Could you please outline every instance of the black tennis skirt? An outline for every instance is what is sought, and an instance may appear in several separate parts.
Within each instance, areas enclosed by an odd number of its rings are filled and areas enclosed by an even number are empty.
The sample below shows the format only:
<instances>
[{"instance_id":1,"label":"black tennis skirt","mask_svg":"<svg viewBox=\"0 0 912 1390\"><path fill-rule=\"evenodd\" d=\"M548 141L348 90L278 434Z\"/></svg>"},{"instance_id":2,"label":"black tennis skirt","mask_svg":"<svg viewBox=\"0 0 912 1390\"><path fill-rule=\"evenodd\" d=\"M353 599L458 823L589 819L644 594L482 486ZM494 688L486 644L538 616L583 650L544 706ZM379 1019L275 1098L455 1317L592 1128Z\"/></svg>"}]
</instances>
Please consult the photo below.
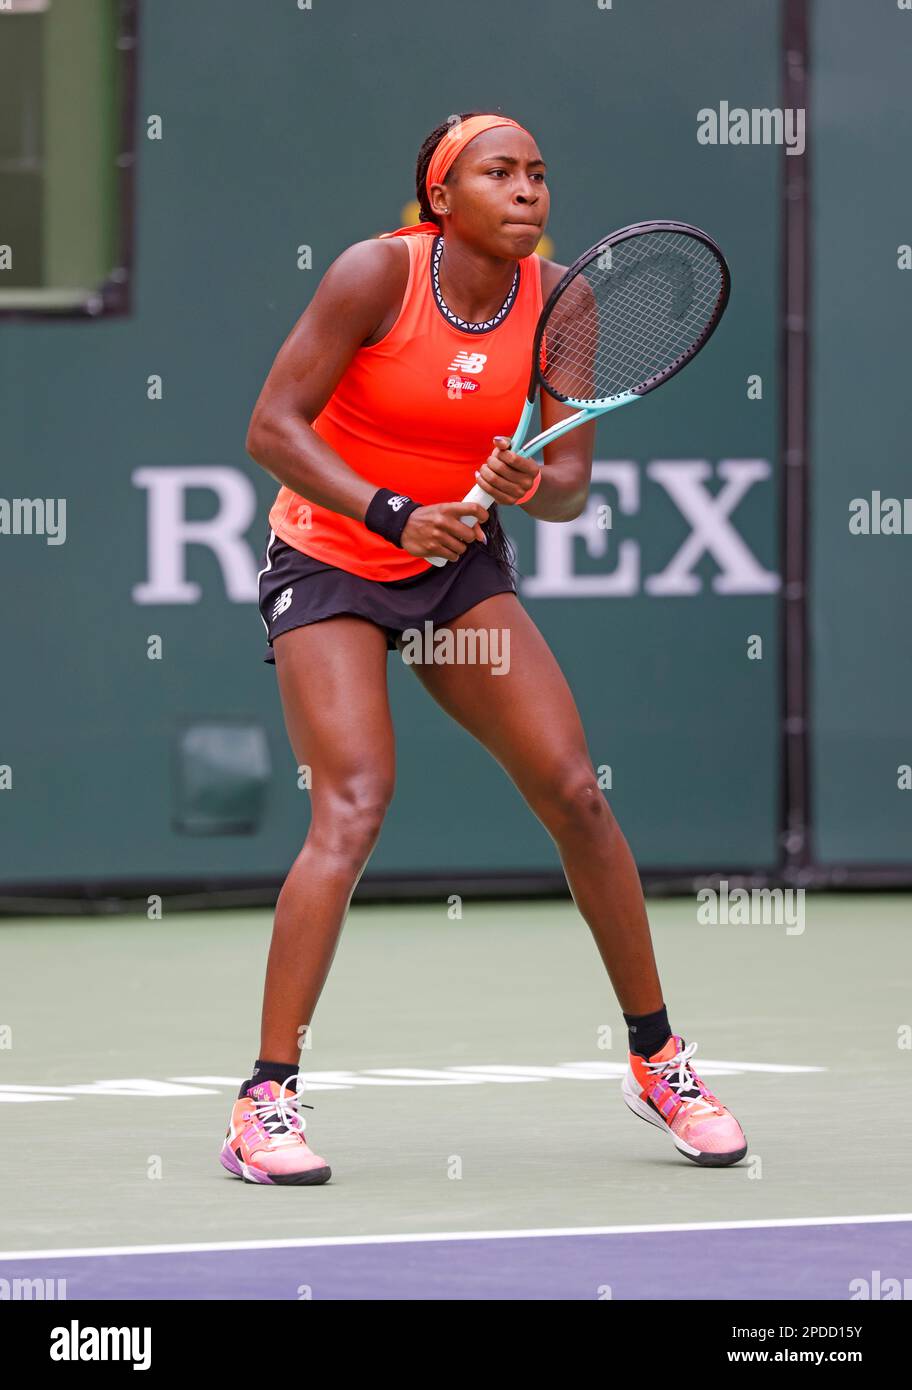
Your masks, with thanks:
<instances>
[{"instance_id":1,"label":"black tennis skirt","mask_svg":"<svg viewBox=\"0 0 912 1390\"><path fill-rule=\"evenodd\" d=\"M479 542L470 544L459 560L403 580L381 581L363 578L303 554L270 531L259 576L259 606L269 645L264 661L274 664L273 643L276 637L290 630L344 614L363 617L386 631L388 649L395 649L397 639L405 629L419 628L429 619L435 626L447 623L490 596L504 592L516 592L515 583L504 565Z\"/></svg>"}]
</instances>

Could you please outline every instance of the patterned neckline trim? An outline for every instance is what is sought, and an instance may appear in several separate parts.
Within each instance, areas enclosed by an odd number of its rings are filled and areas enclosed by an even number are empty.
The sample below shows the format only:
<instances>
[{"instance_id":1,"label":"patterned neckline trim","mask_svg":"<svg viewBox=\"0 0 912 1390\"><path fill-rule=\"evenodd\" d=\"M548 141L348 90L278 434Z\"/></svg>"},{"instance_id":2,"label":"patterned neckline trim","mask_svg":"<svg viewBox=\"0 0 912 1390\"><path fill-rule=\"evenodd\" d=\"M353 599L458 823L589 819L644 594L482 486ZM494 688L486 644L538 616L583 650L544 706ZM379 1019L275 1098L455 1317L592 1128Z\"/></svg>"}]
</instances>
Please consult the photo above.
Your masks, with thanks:
<instances>
[{"instance_id":1,"label":"patterned neckline trim","mask_svg":"<svg viewBox=\"0 0 912 1390\"><path fill-rule=\"evenodd\" d=\"M444 243L442 234L435 238L430 263L431 279L434 298L437 307L447 322L460 331L471 334L479 334L486 333L499 326L503 321L516 301L520 280L520 269L518 263L512 285L504 303L493 317L485 321L478 323L467 321L453 312L444 301L439 282L439 269Z\"/></svg>"}]
</instances>

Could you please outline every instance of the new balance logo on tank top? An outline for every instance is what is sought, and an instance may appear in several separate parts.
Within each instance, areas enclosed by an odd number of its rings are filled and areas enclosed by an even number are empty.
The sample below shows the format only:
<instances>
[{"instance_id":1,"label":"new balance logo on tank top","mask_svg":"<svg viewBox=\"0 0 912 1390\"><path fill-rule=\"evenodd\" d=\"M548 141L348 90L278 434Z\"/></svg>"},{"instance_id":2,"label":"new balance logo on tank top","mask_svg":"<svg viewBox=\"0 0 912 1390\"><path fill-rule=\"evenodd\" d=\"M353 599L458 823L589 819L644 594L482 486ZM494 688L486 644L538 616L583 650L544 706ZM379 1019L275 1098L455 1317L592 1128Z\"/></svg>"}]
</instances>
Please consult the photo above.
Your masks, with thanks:
<instances>
[{"instance_id":1,"label":"new balance logo on tank top","mask_svg":"<svg viewBox=\"0 0 912 1390\"><path fill-rule=\"evenodd\" d=\"M410 259L408 282L398 318L384 340L356 352L329 401L311 426L353 470L377 486L407 495L424 504L460 500L476 482L474 474L493 449L493 435L511 433L524 405L534 331L542 308L540 261L534 254L519 261L513 287L499 312L484 325L470 325L444 308L435 277L443 239L428 234L404 237ZM314 558L363 577L384 581L404 579L427 570L430 562L410 555L354 520L317 505L282 486L269 515L270 526L289 545Z\"/></svg>"}]
</instances>

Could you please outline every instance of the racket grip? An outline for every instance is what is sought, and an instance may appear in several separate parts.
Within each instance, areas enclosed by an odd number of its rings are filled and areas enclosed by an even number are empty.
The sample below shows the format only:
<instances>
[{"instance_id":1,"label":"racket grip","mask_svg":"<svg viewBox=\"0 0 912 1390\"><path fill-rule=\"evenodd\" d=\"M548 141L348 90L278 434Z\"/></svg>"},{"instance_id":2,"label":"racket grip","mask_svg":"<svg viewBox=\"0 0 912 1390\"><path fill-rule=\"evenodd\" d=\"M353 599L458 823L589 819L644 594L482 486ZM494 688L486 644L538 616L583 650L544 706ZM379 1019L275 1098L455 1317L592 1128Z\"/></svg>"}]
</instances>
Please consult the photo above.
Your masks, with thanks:
<instances>
[{"instance_id":1,"label":"racket grip","mask_svg":"<svg viewBox=\"0 0 912 1390\"><path fill-rule=\"evenodd\" d=\"M477 483L462 501L469 503L478 503L487 508L491 506L494 499L482 489ZM427 557L431 564L441 567L449 562L443 557ZM464 525L472 527L476 524L476 518L472 516L465 516L460 518Z\"/></svg>"},{"instance_id":2,"label":"racket grip","mask_svg":"<svg viewBox=\"0 0 912 1390\"><path fill-rule=\"evenodd\" d=\"M463 500L468 503L476 503L480 504L487 509L493 504L493 499L491 495L487 494L481 486L476 483ZM470 526L474 526L476 522L476 518L469 516L460 518L465 525Z\"/></svg>"}]
</instances>

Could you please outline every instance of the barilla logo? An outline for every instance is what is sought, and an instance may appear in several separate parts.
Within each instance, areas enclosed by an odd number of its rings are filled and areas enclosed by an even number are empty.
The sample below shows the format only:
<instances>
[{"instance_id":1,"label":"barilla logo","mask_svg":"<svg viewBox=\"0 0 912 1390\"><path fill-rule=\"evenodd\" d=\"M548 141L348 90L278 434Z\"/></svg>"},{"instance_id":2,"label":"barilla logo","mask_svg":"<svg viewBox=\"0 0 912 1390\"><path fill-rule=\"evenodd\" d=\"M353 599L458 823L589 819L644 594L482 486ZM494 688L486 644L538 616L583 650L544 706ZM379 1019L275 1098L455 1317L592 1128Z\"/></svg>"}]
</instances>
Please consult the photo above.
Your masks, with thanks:
<instances>
[{"instance_id":1,"label":"barilla logo","mask_svg":"<svg viewBox=\"0 0 912 1390\"><path fill-rule=\"evenodd\" d=\"M481 389L479 382L456 375L448 375L443 379L443 383L450 394L461 396L462 394L476 392Z\"/></svg>"}]
</instances>

